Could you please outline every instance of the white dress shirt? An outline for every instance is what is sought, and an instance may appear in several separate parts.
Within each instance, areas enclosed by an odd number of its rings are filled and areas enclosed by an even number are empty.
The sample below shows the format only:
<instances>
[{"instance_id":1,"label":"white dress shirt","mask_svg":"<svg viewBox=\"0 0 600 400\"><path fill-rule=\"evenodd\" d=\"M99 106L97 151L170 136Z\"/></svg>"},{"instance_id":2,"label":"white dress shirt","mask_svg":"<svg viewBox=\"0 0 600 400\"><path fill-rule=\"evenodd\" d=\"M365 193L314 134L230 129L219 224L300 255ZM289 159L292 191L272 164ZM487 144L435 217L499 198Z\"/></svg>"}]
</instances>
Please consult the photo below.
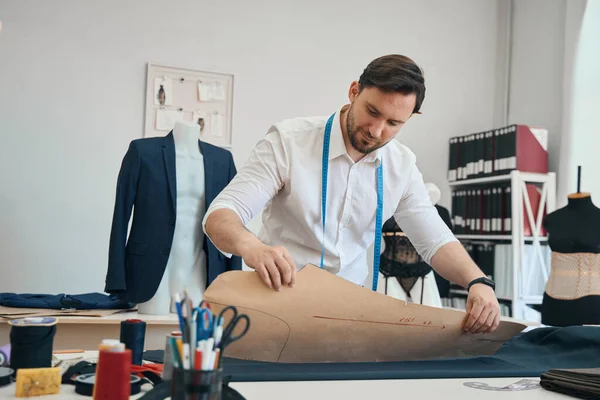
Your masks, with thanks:
<instances>
[{"instance_id":1,"label":"white dress shirt","mask_svg":"<svg viewBox=\"0 0 600 400\"><path fill-rule=\"evenodd\" d=\"M457 240L440 217L432 202L416 164L416 156L405 146L394 140L355 163L347 153L341 129L339 109L332 125L330 140L324 269L359 285L363 285L369 273L367 250L374 242L377 201L377 177L376 168L382 161L384 198L382 223L393 216L425 261L429 263L437 250L445 244ZM287 119L275 124L254 148L248 160L225 189L212 202L204 218L203 228L209 215L217 209L227 208L234 211L245 225L263 209L262 226L257 238L267 245L286 247L299 270L308 263L320 266L322 239L321 200L322 158L324 131L328 116Z\"/></svg>"}]
</instances>

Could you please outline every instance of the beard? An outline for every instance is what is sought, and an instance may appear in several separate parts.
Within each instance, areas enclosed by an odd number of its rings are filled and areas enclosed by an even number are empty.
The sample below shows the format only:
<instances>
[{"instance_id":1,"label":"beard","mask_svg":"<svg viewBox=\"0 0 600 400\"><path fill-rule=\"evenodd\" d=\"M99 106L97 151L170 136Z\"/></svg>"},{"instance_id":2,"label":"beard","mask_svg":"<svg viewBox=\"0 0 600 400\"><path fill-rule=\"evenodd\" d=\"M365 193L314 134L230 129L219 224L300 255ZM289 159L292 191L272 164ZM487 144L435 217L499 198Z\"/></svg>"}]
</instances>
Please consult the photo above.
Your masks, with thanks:
<instances>
[{"instance_id":1,"label":"beard","mask_svg":"<svg viewBox=\"0 0 600 400\"><path fill-rule=\"evenodd\" d=\"M383 142L371 136L369 132L356 127L353 111L353 104L351 104L349 109L346 123L348 136L350 143L355 150L365 155L370 153L385 145L388 142Z\"/></svg>"}]
</instances>

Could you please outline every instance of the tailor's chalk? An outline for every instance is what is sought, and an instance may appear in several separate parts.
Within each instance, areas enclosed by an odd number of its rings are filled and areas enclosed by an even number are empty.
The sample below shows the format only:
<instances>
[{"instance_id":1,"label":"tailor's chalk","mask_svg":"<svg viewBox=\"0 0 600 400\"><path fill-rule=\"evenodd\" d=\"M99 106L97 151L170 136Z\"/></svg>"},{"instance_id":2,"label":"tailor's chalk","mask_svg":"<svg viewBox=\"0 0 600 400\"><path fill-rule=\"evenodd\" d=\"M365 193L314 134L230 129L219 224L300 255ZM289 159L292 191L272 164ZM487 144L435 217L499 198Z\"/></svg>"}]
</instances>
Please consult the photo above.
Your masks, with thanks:
<instances>
[{"instance_id":1,"label":"tailor's chalk","mask_svg":"<svg viewBox=\"0 0 600 400\"><path fill-rule=\"evenodd\" d=\"M17 371L15 386L16 386L15 395L17 398L26 397L34 397L47 395L60 394L61 378L61 372L60 368L54 367L48 368L22 368Z\"/></svg>"},{"instance_id":2,"label":"tailor's chalk","mask_svg":"<svg viewBox=\"0 0 600 400\"><path fill-rule=\"evenodd\" d=\"M12 383L12 377L15 371L13 369L5 367L0 367L0 387L6 386Z\"/></svg>"}]
</instances>

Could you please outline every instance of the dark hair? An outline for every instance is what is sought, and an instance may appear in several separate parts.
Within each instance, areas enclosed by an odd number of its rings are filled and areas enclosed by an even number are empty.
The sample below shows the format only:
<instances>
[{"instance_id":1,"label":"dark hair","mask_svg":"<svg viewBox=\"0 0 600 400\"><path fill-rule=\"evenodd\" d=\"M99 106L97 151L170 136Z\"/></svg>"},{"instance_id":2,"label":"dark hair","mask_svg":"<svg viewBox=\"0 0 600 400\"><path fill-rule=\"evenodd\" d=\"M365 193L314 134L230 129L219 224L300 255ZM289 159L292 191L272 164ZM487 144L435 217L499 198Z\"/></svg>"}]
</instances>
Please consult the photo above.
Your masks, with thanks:
<instances>
[{"instance_id":1,"label":"dark hair","mask_svg":"<svg viewBox=\"0 0 600 400\"><path fill-rule=\"evenodd\" d=\"M398 92L406 95L414 93L416 96L416 103L413 112L417 113L420 109L425 96L425 86L423 72L419 66L411 59L405 56L396 54L392 54L380 57L370 62L361 75L359 81L360 90L369 87L375 87L384 92Z\"/></svg>"}]
</instances>

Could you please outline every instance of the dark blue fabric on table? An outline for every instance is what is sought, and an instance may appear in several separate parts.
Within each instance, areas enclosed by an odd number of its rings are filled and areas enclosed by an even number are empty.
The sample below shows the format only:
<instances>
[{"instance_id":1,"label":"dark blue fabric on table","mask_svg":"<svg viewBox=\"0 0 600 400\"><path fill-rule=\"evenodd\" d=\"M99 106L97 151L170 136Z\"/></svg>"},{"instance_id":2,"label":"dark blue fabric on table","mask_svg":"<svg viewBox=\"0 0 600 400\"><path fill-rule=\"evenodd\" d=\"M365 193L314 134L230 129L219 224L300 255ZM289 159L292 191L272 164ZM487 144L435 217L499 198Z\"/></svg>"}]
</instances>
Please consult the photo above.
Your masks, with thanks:
<instances>
[{"instance_id":1,"label":"dark blue fabric on table","mask_svg":"<svg viewBox=\"0 0 600 400\"><path fill-rule=\"evenodd\" d=\"M551 369L560 368L587 368L600 367L600 327L584 326L570 327L541 327L518 335L508 341L492 356L484 356L464 358L428 360L420 361L364 363L315 363L293 364L261 362L235 359L224 357L222 363L227 379L233 382L262 381L342 380L390 379L473 378L508 377L537 377Z\"/></svg>"},{"instance_id":2,"label":"dark blue fabric on table","mask_svg":"<svg viewBox=\"0 0 600 400\"><path fill-rule=\"evenodd\" d=\"M79 309L83 310L96 309L128 309L136 305L124 301L120 299L115 295L110 295L99 293L89 293L72 295L66 294L32 294L0 293L0 305L8 307L25 308L64 309Z\"/></svg>"}]
</instances>

